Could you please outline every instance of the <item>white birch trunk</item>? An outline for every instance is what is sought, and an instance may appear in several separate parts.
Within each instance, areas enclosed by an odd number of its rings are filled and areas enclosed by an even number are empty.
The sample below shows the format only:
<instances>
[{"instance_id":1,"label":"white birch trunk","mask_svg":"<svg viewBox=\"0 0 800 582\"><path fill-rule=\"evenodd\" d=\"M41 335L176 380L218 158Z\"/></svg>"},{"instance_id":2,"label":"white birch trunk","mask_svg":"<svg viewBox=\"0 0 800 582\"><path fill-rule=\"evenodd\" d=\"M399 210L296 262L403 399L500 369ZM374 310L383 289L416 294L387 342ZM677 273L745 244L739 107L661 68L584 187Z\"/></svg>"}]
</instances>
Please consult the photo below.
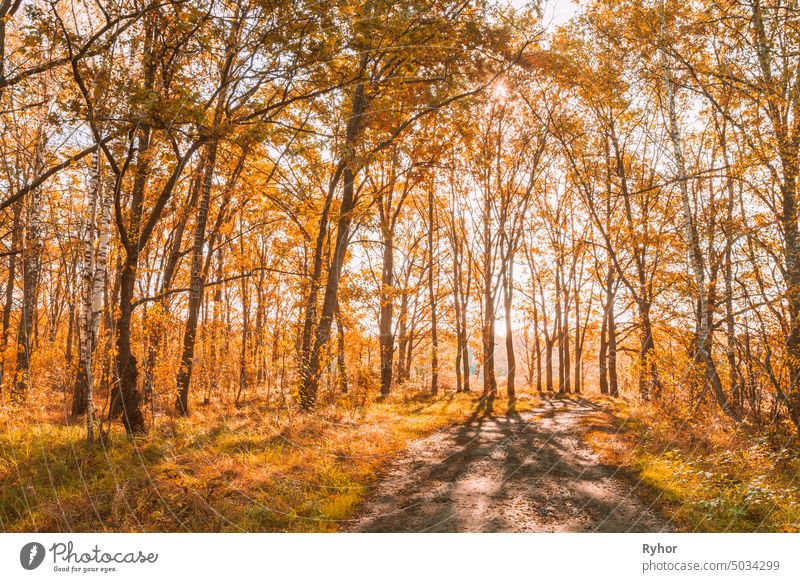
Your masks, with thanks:
<instances>
[{"instance_id":1,"label":"white birch trunk","mask_svg":"<svg viewBox=\"0 0 800 582\"><path fill-rule=\"evenodd\" d=\"M697 358L705 363L707 380L711 386L717 401L724 412L732 414L711 354L706 346L711 327L711 316L708 304L705 277L705 264L699 243L689 194L685 162L682 150L681 135L678 119L674 92L671 79L671 72L666 49L666 25L665 0L662 0L660 14L660 49L662 60L663 82L667 100L668 116L668 128L672 144L685 224L685 238L688 250L688 257L697 289L699 310L696 341Z\"/></svg>"},{"instance_id":2,"label":"white birch trunk","mask_svg":"<svg viewBox=\"0 0 800 582\"><path fill-rule=\"evenodd\" d=\"M85 399L78 403L79 409L85 409L87 416L87 440L91 443L94 439L93 373L93 358L96 346L103 301L103 294L105 283L108 248L110 233L111 211L110 196L102 187L100 153L96 152L93 156L88 191L88 203L84 219L82 242L84 249L80 275L81 283L80 342L79 375L84 375L78 381L86 384L76 392L76 397ZM98 216L100 221L98 230Z\"/></svg>"}]
</instances>

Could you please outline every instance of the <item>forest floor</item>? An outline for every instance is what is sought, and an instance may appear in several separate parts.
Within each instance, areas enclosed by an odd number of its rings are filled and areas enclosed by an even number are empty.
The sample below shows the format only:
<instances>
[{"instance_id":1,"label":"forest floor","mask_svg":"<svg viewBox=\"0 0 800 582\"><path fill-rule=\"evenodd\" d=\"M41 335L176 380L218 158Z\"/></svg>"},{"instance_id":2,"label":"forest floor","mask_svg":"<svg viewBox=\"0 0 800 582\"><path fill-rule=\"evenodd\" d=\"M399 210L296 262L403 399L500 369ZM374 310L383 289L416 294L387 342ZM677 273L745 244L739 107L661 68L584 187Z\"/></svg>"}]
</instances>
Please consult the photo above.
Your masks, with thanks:
<instances>
[{"instance_id":1,"label":"forest floor","mask_svg":"<svg viewBox=\"0 0 800 582\"><path fill-rule=\"evenodd\" d=\"M445 429L412 443L405 453L388 467L367 501L361 507L352 531L373 532L637 532L673 531L671 523L646 502L638 484L626 478L614 467L604 464L583 438L587 430L583 421L601 408L587 399L547 399L533 410L496 416L485 414L480 408L463 424Z\"/></svg>"},{"instance_id":2,"label":"forest floor","mask_svg":"<svg viewBox=\"0 0 800 582\"><path fill-rule=\"evenodd\" d=\"M219 400L208 406L195 406L189 419L158 412L146 437L129 440L116 422L108 440L87 446L82 420L69 418L56 404L46 408L0 406L0 531L113 531L117 532L228 531L240 532L335 531L347 528L353 513L386 463L411 443L444 427L467 421L479 402L478 395L445 393L433 398L415 386L404 386L383 401L367 398L357 391L321 401L313 413L303 413L274 401L253 399L238 406ZM522 412L538 405L538 398L525 396L516 406ZM496 410L506 410L502 399L496 402Z\"/></svg>"},{"instance_id":3,"label":"forest floor","mask_svg":"<svg viewBox=\"0 0 800 582\"><path fill-rule=\"evenodd\" d=\"M800 449L796 437L784 430L765 435L763 430L712 416L673 415L630 402L597 397L568 399L524 394L510 411L503 397L488 412L478 394L445 393L432 398L422 388L406 386L382 402L355 393L328 398L311 414L255 398L238 406L222 401L195 407L189 419L158 412L147 437L130 440L116 423L109 440L87 446L82 422L68 418L54 398L49 408L0 406L0 531L152 531L233 531L238 532L337 531L800 531Z\"/></svg>"}]
</instances>

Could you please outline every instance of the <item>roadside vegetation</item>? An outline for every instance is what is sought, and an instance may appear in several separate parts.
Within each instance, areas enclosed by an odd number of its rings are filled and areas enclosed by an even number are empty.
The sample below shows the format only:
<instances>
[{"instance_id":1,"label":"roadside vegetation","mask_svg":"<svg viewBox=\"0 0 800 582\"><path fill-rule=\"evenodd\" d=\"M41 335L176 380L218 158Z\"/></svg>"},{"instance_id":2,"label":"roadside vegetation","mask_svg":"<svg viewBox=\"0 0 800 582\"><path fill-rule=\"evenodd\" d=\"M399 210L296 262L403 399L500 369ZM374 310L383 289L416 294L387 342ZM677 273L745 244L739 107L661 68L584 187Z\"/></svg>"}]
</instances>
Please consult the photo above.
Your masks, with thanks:
<instances>
[{"instance_id":1,"label":"roadside vegetation","mask_svg":"<svg viewBox=\"0 0 800 582\"><path fill-rule=\"evenodd\" d=\"M770 431L744 424L734 425L726 419L710 415L699 421L687 415L659 413L654 407L607 401L604 409L584 419L587 439L605 462L617 467L655 507L672 520L678 530L698 532L798 532L800 528L800 451L790 427L779 424Z\"/></svg>"}]
</instances>

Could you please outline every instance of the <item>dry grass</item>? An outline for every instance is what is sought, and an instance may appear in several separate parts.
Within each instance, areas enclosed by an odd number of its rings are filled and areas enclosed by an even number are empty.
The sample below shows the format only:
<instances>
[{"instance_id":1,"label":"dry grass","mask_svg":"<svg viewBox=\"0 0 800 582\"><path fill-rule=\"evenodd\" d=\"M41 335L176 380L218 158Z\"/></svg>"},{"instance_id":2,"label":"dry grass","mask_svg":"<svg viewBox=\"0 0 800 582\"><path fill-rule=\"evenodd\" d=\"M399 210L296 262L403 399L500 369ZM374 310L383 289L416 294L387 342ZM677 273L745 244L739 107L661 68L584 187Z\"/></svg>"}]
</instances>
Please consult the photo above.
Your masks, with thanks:
<instances>
[{"instance_id":1,"label":"dry grass","mask_svg":"<svg viewBox=\"0 0 800 582\"><path fill-rule=\"evenodd\" d=\"M736 426L717 416L698 420L669 420L655 409L609 401L607 410L586 419L587 439L606 462L622 469L624 474L646 492L653 504L672 519L678 530L704 532L800 532L800 452L796 438L784 431L767 434L744 425Z\"/></svg>"},{"instance_id":2,"label":"dry grass","mask_svg":"<svg viewBox=\"0 0 800 582\"><path fill-rule=\"evenodd\" d=\"M149 437L131 442L117 429L105 445L86 445L83 427L60 421L58 411L6 409L0 417L0 530L13 531L335 531L342 528L386 462L410 441L467 418L478 405L477 396L449 394L433 399L405 391L384 402L369 402L360 406L347 398L309 414L271 409L256 401L241 407L214 405L196 408L189 420L159 415ZM531 408L534 401L522 398L518 407ZM504 410L504 401L494 407L498 414Z\"/></svg>"}]
</instances>

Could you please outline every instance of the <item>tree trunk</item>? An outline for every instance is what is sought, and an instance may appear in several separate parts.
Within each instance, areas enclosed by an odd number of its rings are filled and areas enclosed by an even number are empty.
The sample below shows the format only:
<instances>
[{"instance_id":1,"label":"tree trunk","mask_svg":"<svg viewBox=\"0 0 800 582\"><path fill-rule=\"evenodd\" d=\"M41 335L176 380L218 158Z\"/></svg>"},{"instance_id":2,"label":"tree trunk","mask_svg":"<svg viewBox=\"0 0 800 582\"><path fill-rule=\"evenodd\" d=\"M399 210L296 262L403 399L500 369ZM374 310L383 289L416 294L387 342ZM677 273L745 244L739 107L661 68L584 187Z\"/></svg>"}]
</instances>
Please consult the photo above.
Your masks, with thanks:
<instances>
[{"instance_id":1,"label":"tree trunk","mask_svg":"<svg viewBox=\"0 0 800 582\"><path fill-rule=\"evenodd\" d=\"M21 221L23 202L19 201L13 205L12 233L11 250L9 255L8 276L5 292L5 301L3 310L2 331L2 337L0 337L0 389L1 391L6 377L6 353L8 346L10 331L10 321L13 304L17 261L16 256L20 253L22 224Z\"/></svg>"},{"instance_id":2,"label":"tree trunk","mask_svg":"<svg viewBox=\"0 0 800 582\"><path fill-rule=\"evenodd\" d=\"M553 353L555 340L557 336L554 334L551 338L551 336L546 337L545 342L545 364L546 372L545 374L546 378L546 391L551 395L554 391L553 362Z\"/></svg>"},{"instance_id":3,"label":"tree trunk","mask_svg":"<svg viewBox=\"0 0 800 582\"><path fill-rule=\"evenodd\" d=\"M316 404L320 373L321 351L328 343L336 304L338 300L338 289L346 252L349 241L352 213L354 209L354 176L350 168L345 168L344 175L343 196L338 224L334 251L329 270L320 319L315 332L314 342L304 377L299 392L301 408L309 411Z\"/></svg>"},{"instance_id":4,"label":"tree trunk","mask_svg":"<svg viewBox=\"0 0 800 582\"><path fill-rule=\"evenodd\" d=\"M116 325L116 359L115 363L116 381L112 390L108 416L114 417L122 415L122 422L129 436L147 433L141 406L142 398L137 386L138 376L137 361L132 352L130 329L134 307L133 302L139 259L143 243L141 230L144 208L145 192L150 170L149 152L151 141L151 127L145 123L138 130L136 138L136 169L130 197L128 223L127 228L119 222L121 216L117 215L117 228L121 235L124 230L126 236L123 242L125 257L120 275L118 314ZM155 23L151 17L145 21L144 40L142 51L143 91L153 91L156 68L154 59ZM115 185L115 206L121 196L122 176L118 174Z\"/></svg>"},{"instance_id":5,"label":"tree trunk","mask_svg":"<svg viewBox=\"0 0 800 582\"><path fill-rule=\"evenodd\" d=\"M469 352L467 325L467 313L469 305L469 298L471 283L471 268L468 260L467 262L467 281L465 287L463 281L459 284L460 294L460 324L459 326L461 358L463 385L462 392L470 392L470 380L471 372ZM458 273L460 277L463 273L463 269L459 268Z\"/></svg>"},{"instance_id":6,"label":"tree trunk","mask_svg":"<svg viewBox=\"0 0 800 582\"><path fill-rule=\"evenodd\" d=\"M782 165L781 201L780 220L783 234L789 327L786 342L786 346L789 374L788 393L778 395L787 407L792 422L800 434L800 236L798 232L797 181L800 170L800 128L794 127L791 131L788 126L789 116L785 106L777 101L778 93L773 86L774 81L769 56L773 54L763 22L763 12L760 0L755 0L751 5L758 56L763 78L761 85L766 87L766 98L770 120L776 137L778 153ZM795 97L791 109L795 127L800 116Z\"/></svg>"},{"instance_id":7,"label":"tree trunk","mask_svg":"<svg viewBox=\"0 0 800 582\"><path fill-rule=\"evenodd\" d=\"M669 132L673 148L674 159L677 169L677 176L681 197L684 222L684 230L690 265L692 269L698 301L698 320L696 342L696 359L704 362L706 381L711 387L720 408L728 415L735 417L735 412L730 406L722 386L718 371L708 344L711 331L711 312L708 301L705 274L705 264L693 216L681 141L680 128L678 122L674 92L672 87L671 74L666 49L664 5L662 0L660 19L660 35L663 79L667 99L669 126Z\"/></svg>"},{"instance_id":8,"label":"tree trunk","mask_svg":"<svg viewBox=\"0 0 800 582\"><path fill-rule=\"evenodd\" d=\"M391 224L383 224L383 263L380 296L379 333L381 377L381 385L380 389L381 397L385 398L390 394L393 375L394 338L393 331L394 285L394 234L391 228Z\"/></svg>"},{"instance_id":9,"label":"tree trunk","mask_svg":"<svg viewBox=\"0 0 800 582\"><path fill-rule=\"evenodd\" d=\"M456 379L456 392L459 393L463 392L462 363L463 352L460 307L460 280L460 273L458 272L457 259L454 252L453 300L456 342L455 367Z\"/></svg>"},{"instance_id":10,"label":"tree trunk","mask_svg":"<svg viewBox=\"0 0 800 582\"><path fill-rule=\"evenodd\" d=\"M512 313L513 291L513 254L509 250L509 255L506 259L508 264L503 267L502 278L504 306L505 330L505 346L507 358L507 395L510 406L516 399L515 381L516 377L516 359L513 342Z\"/></svg>"},{"instance_id":11,"label":"tree trunk","mask_svg":"<svg viewBox=\"0 0 800 582\"><path fill-rule=\"evenodd\" d=\"M608 313L607 308L604 308L603 318L602 316L599 343L598 362L599 390L602 395L609 395L608 368Z\"/></svg>"},{"instance_id":12,"label":"tree trunk","mask_svg":"<svg viewBox=\"0 0 800 582\"><path fill-rule=\"evenodd\" d=\"M434 189L432 184L428 192L428 254L429 258L428 273L428 290L430 306L431 324L431 382L430 386L431 394L436 395L438 391L438 341L437 318L437 305L434 284L434 269L436 265L434 243L435 216L434 209Z\"/></svg>"},{"instance_id":13,"label":"tree trunk","mask_svg":"<svg viewBox=\"0 0 800 582\"><path fill-rule=\"evenodd\" d=\"M301 370L301 377L305 378L309 373L308 367L311 354L311 342L317 315L317 302L322 272L325 243L328 233L329 215L335 192L344 170L344 162L340 161L330 181L320 217L314 249L314 254L311 273L309 278L308 291L304 312L304 320L300 348Z\"/></svg>"},{"instance_id":14,"label":"tree trunk","mask_svg":"<svg viewBox=\"0 0 800 582\"><path fill-rule=\"evenodd\" d=\"M188 416L189 412L188 397L192 374L198 318L204 293L205 280L204 257L203 249L205 241L205 235L217 156L218 143L215 139L209 144L203 179L202 193L199 204L192 247L191 278L189 296L188 315L183 340L183 347L180 366L176 381L176 398L175 405L176 413L182 416Z\"/></svg>"},{"instance_id":15,"label":"tree trunk","mask_svg":"<svg viewBox=\"0 0 800 582\"><path fill-rule=\"evenodd\" d=\"M617 369L617 340L615 310L615 295L613 291L609 299L607 330L608 338L608 364L609 392L612 397L619 397Z\"/></svg>"},{"instance_id":16,"label":"tree trunk","mask_svg":"<svg viewBox=\"0 0 800 582\"><path fill-rule=\"evenodd\" d=\"M582 388L582 380L581 376L582 368L582 341L580 315L580 299L577 287L574 292L575 300L575 344L574 379L574 392L577 394L581 394Z\"/></svg>"},{"instance_id":17,"label":"tree trunk","mask_svg":"<svg viewBox=\"0 0 800 582\"><path fill-rule=\"evenodd\" d=\"M206 405L210 403L213 388L216 384L216 378L212 376L219 367L217 346L219 329L221 324L221 317L223 298L223 285L219 284L213 292L212 305L212 320L209 341L209 376L207 380L206 392L203 401ZM218 280L222 280L224 272L224 259L223 250L221 247L217 252L217 260L216 275Z\"/></svg>"},{"instance_id":18,"label":"tree trunk","mask_svg":"<svg viewBox=\"0 0 800 582\"><path fill-rule=\"evenodd\" d=\"M407 326L408 318L408 292L403 290L400 303L400 310L398 320L398 356L396 376L397 383L401 384L407 380L407 377L405 365L408 348L408 330Z\"/></svg>"},{"instance_id":19,"label":"tree trunk","mask_svg":"<svg viewBox=\"0 0 800 582\"><path fill-rule=\"evenodd\" d=\"M99 151L93 155L88 197L88 207L84 218L83 251L80 279L80 332L79 363L73 393L72 414L76 416L87 412L87 439L90 443L94 440L93 379L93 358L102 306L102 295L105 282L104 272L102 276L98 271L105 268L104 257L100 266L100 249L95 253L95 243L98 213L102 215L101 224L101 234L110 227L110 204L106 204L107 197L103 195ZM103 247L103 233L99 246ZM107 236L105 242L107 254Z\"/></svg>"},{"instance_id":20,"label":"tree trunk","mask_svg":"<svg viewBox=\"0 0 800 582\"><path fill-rule=\"evenodd\" d=\"M482 335L483 351L483 396L492 399L496 397L497 387L495 373L494 351L495 345L495 310L492 280L493 275L492 230L491 222L492 200L489 192L485 190L484 195L483 224L483 244L484 248L483 275L483 331Z\"/></svg>"},{"instance_id":21,"label":"tree trunk","mask_svg":"<svg viewBox=\"0 0 800 582\"><path fill-rule=\"evenodd\" d=\"M542 394L542 353L539 329L539 314L535 299L535 291L534 289L533 306L533 317L534 339L535 358L536 368L536 389L538 394Z\"/></svg>"},{"instance_id":22,"label":"tree trunk","mask_svg":"<svg viewBox=\"0 0 800 582\"><path fill-rule=\"evenodd\" d=\"M30 363L32 344L31 337L35 323L39 282L41 267L43 244L40 219L41 201L41 187L30 189L27 204L25 237L22 260L23 274L23 299L17 338L16 376L11 395L12 402L22 402L26 399L30 384ZM39 127L35 155L35 165L37 173L41 172L44 166L44 150L45 146L44 127Z\"/></svg>"},{"instance_id":23,"label":"tree trunk","mask_svg":"<svg viewBox=\"0 0 800 582\"><path fill-rule=\"evenodd\" d=\"M558 394L565 394L564 357L564 336L562 312L561 268L560 264L556 266L555 273L555 338L558 342L557 350L558 352Z\"/></svg>"},{"instance_id":24,"label":"tree trunk","mask_svg":"<svg viewBox=\"0 0 800 582\"><path fill-rule=\"evenodd\" d=\"M139 255L137 251L133 251L126 257L120 276L119 301L119 315L116 323L117 333L117 355L115 364L117 381L116 385L112 392L109 414L113 417L121 415L124 427L129 435L145 434L146 430L144 419L141 409L141 394L137 387L138 372L136 359L132 352L130 331L133 309L133 299Z\"/></svg>"},{"instance_id":25,"label":"tree trunk","mask_svg":"<svg viewBox=\"0 0 800 582\"><path fill-rule=\"evenodd\" d=\"M171 287L182 253L181 247L183 242L186 227L189 220L189 215L196 205L204 182L203 178L207 155L202 155L190 185L189 199L175 229L164 266L159 292L162 296L158 303L161 309L159 320L152 327L150 335L145 366L145 379L144 392L147 396L152 394L154 387L154 372L160 346L166 332L164 324L169 316L170 308L170 301L166 293Z\"/></svg>"},{"instance_id":26,"label":"tree trunk","mask_svg":"<svg viewBox=\"0 0 800 582\"><path fill-rule=\"evenodd\" d=\"M563 345L563 353L563 391L566 395L571 393L571 374L572 372L570 363L571 361L570 344L569 323L569 286L567 281L562 278L562 284L563 302L562 304L563 318L562 332L560 341Z\"/></svg>"},{"instance_id":27,"label":"tree trunk","mask_svg":"<svg viewBox=\"0 0 800 582\"><path fill-rule=\"evenodd\" d=\"M345 358L345 337L344 326L339 305L337 305L336 313L337 333L337 363L338 383L340 392L344 394L348 393L348 382Z\"/></svg>"},{"instance_id":28,"label":"tree trunk","mask_svg":"<svg viewBox=\"0 0 800 582\"><path fill-rule=\"evenodd\" d=\"M334 249L329 268L320 318L314 334L313 343L308 356L303 362L301 370L301 381L298 393L301 407L306 410L312 409L316 403L320 371L321 350L329 341L335 306L338 301L338 292L340 279L350 236L350 232L356 200L354 189L355 174L351 157L367 106L364 82L359 82L354 89L351 111L345 133L345 158L340 162L342 166L343 190ZM367 63L366 52L360 59L360 71L365 70Z\"/></svg>"}]
</instances>

